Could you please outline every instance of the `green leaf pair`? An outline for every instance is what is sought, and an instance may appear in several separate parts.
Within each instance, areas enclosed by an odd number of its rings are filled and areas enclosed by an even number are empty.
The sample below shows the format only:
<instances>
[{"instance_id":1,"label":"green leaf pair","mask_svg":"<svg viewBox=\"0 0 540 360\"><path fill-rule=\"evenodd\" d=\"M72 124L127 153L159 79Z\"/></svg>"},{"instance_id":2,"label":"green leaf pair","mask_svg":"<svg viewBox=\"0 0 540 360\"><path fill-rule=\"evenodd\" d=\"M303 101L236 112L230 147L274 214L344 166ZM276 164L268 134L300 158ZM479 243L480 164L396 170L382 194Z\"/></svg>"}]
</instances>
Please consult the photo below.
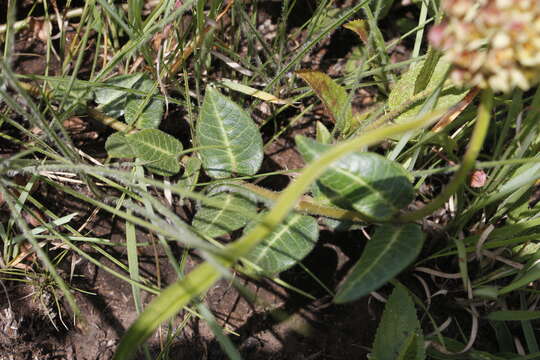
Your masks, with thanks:
<instances>
[{"instance_id":1,"label":"green leaf pair","mask_svg":"<svg viewBox=\"0 0 540 360\"><path fill-rule=\"evenodd\" d=\"M164 110L164 105L162 100L155 97L157 91L154 82L142 73L137 73L113 77L104 83L108 86L94 91L95 95L95 100L99 105L99 110L112 117L119 117L123 115L126 123L136 129L141 129L140 131L130 134L119 132L113 134L107 139L105 147L109 156L119 158L137 158L142 161L147 169L156 174L164 176L171 176L179 172L180 168L178 158L184 147L176 138L157 129L161 122ZM132 89L139 91L146 95L136 95L128 91Z\"/></svg>"},{"instance_id":2,"label":"green leaf pair","mask_svg":"<svg viewBox=\"0 0 540 360\"><path fill-rule=\"evenodd\" d=\"M228 178L234 175L253 175L257 173L261 165L263 157L263 147L260 132L248 113L231 100L209 85L207 89L196 128L196 137L201 149L199 153L204 169L209 176L217 179ZM281 224L261 243L253 249L246 257L250 271L271 275L279 273L293 266L304 258L313 248L318 238L318 225L315 218L298 214L292 214ZM205 235L212 237L221 236L246 226L246 231L252 228L258 221L245 213L255 214L257 209L255 203L238 193L222 192L211 197L222 204L217 207L204 205L200 207L193 221L193 226Z\"/></svg>"},{"instance_id":3,"label":"green leaf pair","mask_svg":"<svg viewBox=\"0 0 540 360\"><path fill-rule=\"evenodd\" d=\"M375 222L387 222L412 201L415 194L407 172L398 164L374 153L364 152L354 152L333 163L316 182L317 189L326 197L325 201L342 208L355 210ZM355 300L375 290L397 275L414 260L419 253L423 244L424 236L419 226L415 224L395 225L384 224L378 227L369 241L360 259L354 266L335 297L336 302L341 303ZM331 147L304 137L296 137L297 147L306 161L314 161Z\"/></svg>"},{"instance_id":4,"label":"green leaf pair","mask_svg":"<svg viewBox=\"0 0 540 360\"><path fill-rule=\"evenodd\" d=\"M296 264L309 254L314 247L318 239L318 225L315 218L299 214L292 214L244 258L250 263L245 268L253 273L271 276L287 270ZM220 192L210 197L214 201L221 202L217 207L204 204L199 208L191 224L201 233L207 236L214 237L222 236L231 232L245 227L244 233L258 224L258 219L264 216L265 212L255 216L257 207L254 201L241 193L227 192Z\"/></svg>"}]
</instances>

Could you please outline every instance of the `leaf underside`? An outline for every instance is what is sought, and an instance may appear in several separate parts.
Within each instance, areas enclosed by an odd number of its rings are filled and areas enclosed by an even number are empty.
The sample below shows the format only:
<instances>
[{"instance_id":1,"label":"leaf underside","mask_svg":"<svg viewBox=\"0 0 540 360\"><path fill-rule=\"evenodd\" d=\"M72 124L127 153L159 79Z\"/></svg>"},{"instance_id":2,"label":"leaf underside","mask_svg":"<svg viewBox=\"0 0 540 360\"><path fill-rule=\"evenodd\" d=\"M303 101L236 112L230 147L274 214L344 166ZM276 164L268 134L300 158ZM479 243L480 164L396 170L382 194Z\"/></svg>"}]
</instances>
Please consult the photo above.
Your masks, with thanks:
<instances>
[{"instance_id":1,"label":"leaf underside","mask_svg":"<svg viewBox=\"0 0 540 360\"><path fill-rule=\"evenodd\" d=\"M209 86L207 89L196 128L196 136L199 146L208 148L199 150L204 169L211 178L228 178L235 174L242 175L253 175L259 170L263 157L263 145L260 133L256 125L248 114L239 106L231 100L221 94L215 89Z\"/></svg>"},{"instance_id":2,"label":"leaf underside","mask_svg":"<svg viewBox=\"0 0 540 360\"><path fill-rule=\"evenodd\" d=\"M159 175L166 176L170 176L179 172L180 166L178 158L183 149L182 143L172 136L158 129L145 129L136 133L127 135L119 132L112 135L107 139L105 147L110 157L136 157L143 161L146 168L151 171Z\"/></svg>"},{"instance_id":3,"label":"leaf underside","mask_svg":"<svg viewBox=\"0 0 540 360\"><path fill-rule=\"evenodd\" d=\"M180 168L178 157L183 149L181 142L172 136L156 129L145 129L127 136L129 142L134 150L136 157L146 162L145 166L151 171L159 175L166 176L170 176L179 172Z\"/></svg>"},{"instance_id":4,"label":"leaf underside","mask_svg":"<svg viewBox=\"0 0 540 360\"><path fill-rule=\"evenodd\" d=\"M100 104L99 110L109 116L114 117L118 117L124 114L125 106L128 92L119 88L132 89L142 77L143 73L132 74L116 76L105 81L106 86L114 86L117 88L107 87L100 88L94 91L96 103Z\"/></svg>"},{"instance_id":5,"label":"leaf underside","mask_svg":"<svg viewBox=\"0 0 540 360\"><path fill-rule=\"evenodd\" d=\"M200 233L210 237L216 237L221 236L243 227L250 221L250 218L244 215L244 212L255 214L257 210L256 204L237 193L221 193L210 197L214 200L218 200L222 202L222 206L216 207L203 204L199 209L195 215L192 224ZM244 210L240 213L238 209Z\"/></svg>"}]
</instances>

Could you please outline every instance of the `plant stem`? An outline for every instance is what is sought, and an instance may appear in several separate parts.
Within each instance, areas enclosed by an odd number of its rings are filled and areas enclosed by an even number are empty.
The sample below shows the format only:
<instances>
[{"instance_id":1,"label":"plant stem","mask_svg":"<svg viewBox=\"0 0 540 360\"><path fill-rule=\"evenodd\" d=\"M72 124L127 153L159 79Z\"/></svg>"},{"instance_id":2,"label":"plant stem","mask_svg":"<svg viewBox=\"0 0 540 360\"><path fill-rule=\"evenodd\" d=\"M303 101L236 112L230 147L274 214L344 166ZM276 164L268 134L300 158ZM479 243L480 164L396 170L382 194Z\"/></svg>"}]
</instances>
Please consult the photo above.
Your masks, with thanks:
<instances>
[{"instance_id":1,"label":"plant stem","mask_svg":"<svg viewBox=\"0 0 540 360\"><path fill-rule=\"evenodd\" d=\"M469 146L463 158L462 164L449 183L438 196L425 206L418 210L404 214L398 218L398 222L410 222L419 220L431 214L436 210L443 206L446 201L454 194L465 181L468 175L474 166L479 153L483 145L489 127L491 116L491 112L493 105L493 92L487 89L482 92L480 107L479 105L478 115Z\"/></svg>"},{"instance_id":2,"label":"plant stem","mask_svg":"<svg viewBox=\"0 0 540 360\"><path fill-rule=\"evenodd\" d=\"M312 198L305 196L298 203L295 207L296 210L313 215L318 215L340 220L346 220L358 222L365 222L369 219L363 214L356 211L347 210L335 207L323 205L316 202ZM281 193L272 191L258 186L251 183L242 183L241 186L267 199L274 201L278 199Z\"/></svg>"}]
</instances>

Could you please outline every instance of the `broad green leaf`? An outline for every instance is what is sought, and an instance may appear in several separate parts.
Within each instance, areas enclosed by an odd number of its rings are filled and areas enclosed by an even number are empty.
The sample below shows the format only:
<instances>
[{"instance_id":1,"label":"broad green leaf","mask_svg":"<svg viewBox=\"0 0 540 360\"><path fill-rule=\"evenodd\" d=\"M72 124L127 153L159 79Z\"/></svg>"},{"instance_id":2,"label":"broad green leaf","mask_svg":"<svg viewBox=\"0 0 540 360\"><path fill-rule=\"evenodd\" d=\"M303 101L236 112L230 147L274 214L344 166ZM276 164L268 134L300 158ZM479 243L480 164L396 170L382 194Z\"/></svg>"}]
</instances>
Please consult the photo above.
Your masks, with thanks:
<instances>
[{"instance_id":1,"label":"broad green leaf","mask_svg":"<svg viewBox=\"0 0 540 360\"><path fill-rule=\"evenodd\" d=\"M412 262L413 262L418 255L422 247L424 240L424 235L420 227L415 224L407 224L399 226L389 225L385 224L377 228L374 234L367 244L360 259L353 267L340 288L334 300L337 303L343 303L355 300L364 296L377 289L396 276Z\"/></svg>"},{"instance_id":2,"label":"broad green leaf","mask_svg":"<svg viewBox=\"0 0 540 360\"><path fill-rule=\"evenodd\" d=\"M227 178L235 174L244 175L253 175L259 170L263 157L262 138L256 125L247 113L239 106L231 100L221 94L215 89L209 86L207 89L196 128L196 137L199 145L209 148L199 150L204 169L211 178Z\"/></svg>"},{"instance_id":3,"label":"broad green leaf","mask_svg":"<svg viewBox=\"0 0 540 360\"><path fill-rule=\"evenodd\" d=\"M540 319L540 311L533 311L519 310L513 311L510 310L506 311L498 311L492 312L486 317L490 320L499 321L524 321Z\"/></svg>"},{"instance_id":4,"label":"broad green leaf","mask_svg":"<svg viewBox=\"0 0 540 360\"><path fill-rule=\"evenodd\" d=\"M155 98L151 98L146 102L146 96L138 96L131 93L127 98L124 115L125 119L128 124L135 124L136 127L140 129L151 128L158 128L161 122L164 110L164 105L163 100ZM153 90L152 96L157 93L154 89L154 82L150 79L144 78L136 86L137 90L139 90L148 93Z\"/></svg>"},{"instance_id":5,"label":"broad green leaf","mask_svg":"<svg viewBox=\"0 0 540 360\"><path fill-rule=\"evenodd\" d=\"M388 101L389 110L392 111L411 99L415 93L415 88L419 77L424 67L424 60L412 65L409 69L392 88ZM467 90L453 88L449 88L441 92L441 94L433 111L449 108L463 99L466 94ZM450 64L443 59L439 59L424 90L431 91L436 89L446 75L449 68ZM409 120L420 112L424 103L427 98L422 101L419 101L395 119L396 122L401 122Z\"/></svg>"},{"instance_id":6,"label":"broad green leaf","mask_svg":"<svg viewBox=\"0 0 540 360\"><path fill-rule=\"evenodd\" d=\"M118 88L132 89L141 78L144 73L137 73L133 74L116 76L105 81L104 86L94 91L95 95L95 101L100 105L99 108L105 114L112 117L118 117L124 114L124 110L128 93L124 90Z\"/></svg>"},{"instance_id":7,"label":"broad green leaf","mask_svg":"<svg viewBox=\"0 0 540 360\"><path fill-rule=\"evenodd\" d=\"M203 204L197 211L193 220L192 225L201 233L210 237L217 237L241 228L245 226L251 219L237 210L241 210L255 214L257 210L256 204L237 193L221 193L211 197L212 199L221 201L222 205L218 207Z\"/></svg>"},{"instance_id":8,"label":"broad green leaf","mask_svg":"<svg viewBox=\"0 0 540 360\"><path fill-rule=\"evenodd\" d=\"M170 176L179 172L180 168L178 157L183 149L181 142L172 136L156 129L146 129L127 136L128 141L134 151L136 157L144 161L147 169L157 174L165 176Z\"/></svg>"},{"instance_id":9,"label":"broad green leaf","mask_svg":"<svg viewBox=\"0 0 540 360\"><path fill-rule=\"evenodd\" d=\"M291 215L260 243L246 256L247 260L260 267L265 275L273 275L281 272L295 265L311 252L317 242L319 233L316 219L310 216L298 214ZM247 226L246 231L250 230L257 222L254 222Z\"/></svg>"},{"instance_id":10,"label":"broad green leaf","mask_svg":"<svg viewBox=\"0 0 540 360\"><path fill-rule=\"evenodd\" d=\"M339 85L327 75L321 72L308 70L303 70L296 72L303 80L307 82L321 100L328 111L339 133L346 134L351 127L352 117L352 107L345 89Z\"/></svg>"},{"instance_id":11,"label":"broad green leaf","mask_svg":"<svg viewBox=\"0 0 540 360\"><path fill-rule=\"evenodd\" d=\"M320 189L334 204L343 208L352 208L375 220L388 220L400 210L406 206L412 201L414 194L413 188L405 170L398 164L374 153L356 152L348 155L333 163L317 182ZM332 146L321 144L308 138L299 136L295 139L299 150L306 162L312 162Z\"/></svg>"},{"instance_id":12,"label":"broad green leaf","mask_svg":"<svg viewBox=\"0 0 540 360\"><path fill-rule=\"evenodd\" d=\"M136 156L136 155L127 138L125 134L121 132L116 132L108 137L105 144L105 148L109 156L115 158L132 158Z\"/></svg>"},{"instance_id":13,"label":"broad green leaf","mask_svg":"<svg viewBox=\"0 0 540 360\"><path fill-rule=\"evenodd\" d=\"M421 334L415 333L410 333L403 345L396 360L424 360L425 358L424 338Z\"/></svg>"},{"instance_id":14,"label":"broad green leaf","mask_svg":"<svg viewBox=\"0 0 540 360\"><path fill-rule=\"evenodd\" d=\"M424 342L414 303L407 291L402 285L397 285L393 291L386 304L381 321L378 327L374 341L372 355L375 360L394 360L398 359L417 360L421 360L425 359Z\"/></svg>"}]
</instances>

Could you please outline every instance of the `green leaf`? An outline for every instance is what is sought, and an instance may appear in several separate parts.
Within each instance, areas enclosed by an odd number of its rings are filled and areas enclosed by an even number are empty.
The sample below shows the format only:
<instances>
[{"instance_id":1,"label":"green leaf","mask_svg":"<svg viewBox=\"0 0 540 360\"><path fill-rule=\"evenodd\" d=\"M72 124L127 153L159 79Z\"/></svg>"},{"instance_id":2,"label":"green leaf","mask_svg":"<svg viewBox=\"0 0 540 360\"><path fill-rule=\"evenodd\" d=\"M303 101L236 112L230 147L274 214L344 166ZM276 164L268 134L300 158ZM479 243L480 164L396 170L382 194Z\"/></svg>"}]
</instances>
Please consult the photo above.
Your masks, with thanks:
<instances>
[{"instance_id":1,"label":"green leaf","mask_svg":"<svg viewBox=\"0 0 540 360\"><path fill-rule=\"evenodd\" d=\"M46 80L51 84L52 91L51 96L53 98L62 98L66 97L67 102L70 104L77 103L74 109L75 113L86 114L86 106L89 101L93 100L94 96L91 85L85 82L77 80L74 81L71 88L69 90L69 82L65 78L57 77L51 77Z\"/></svg>"},{"instance_id":2,"label":"green leaf","mask_svg":"<svg viewBox=\"0 0 540 360\"><path fill-rule=\"evenodd\" d=\"M536 263L524 272L526 273L518 275L518 278L508 285L499 290L499 295L505 294L513 291L522 287L526 286L530 283L540 279L540 263Z\"/></svg>"},{"instance_id":3,"label":"green leaf","mask_svg":"<svg viewBox=\"0 0 540 360\"><path fill-rule=\"evenodd\" d=\"M164 105L163 100L151 97L148 102L146 98L132 94L130 94L127 98L124 117L128 124L135 124L136 127L140 129L151 128L158 128L161 122L164 110ZM158 92L154 90L154 81L145 77L136 86L137 89L146 93L153 91L150 96L154 95Z\"/></svg>"},{"instance_id":4,"label":"green leaf","mask_svg":"<svg viewBox=\"0 0 540 360\"><path fill-rule=\"evenodd\" d=\"M134 151L129 142L125 134L121 132L116 132L108 137L105 144L105 148L109 156L113 158L132 158L136 156Z\"/></svg>"},{"instance_id":5,"label":"green leaf","mask_svg":"<svg viewBox=\"0 0 540 360\"><path fill-rule=\"evenodd\" d=\"M490 320L499 321L523 321L540 319L540 311L534 311L519 310L515 311L498 311L492 312L486 317Z\"/></svg>"},{"instance_id":6,"label":"green leaf","mask_svg":"<svg viewBox=\"0 0 540 360\"><path fill-rule=\"evenodd\" d=\"M377 228L372 238L368 242L359 260L353 267L340 288L334 300L337 303L343 303L355 300L366 295L382 286L397 275L411 263L415 260L421 250L424 240L424 235L418 225L414 224L406 224L401 226L387 225L383 225Z\"/></svg>"},{"instance_id":7,"label":"green leaf","mask_svg":"<svg viewBox=\"0 0 540 360\"><path fill-rule=\"evenodd\" d=\"M414 332L409 334L409 335L402 347L396 360L424 360L425 358L424 339L422 335Z\"/></svg>"},{"instance_id":8,"label":"green leaf","mask_svg":"<svg viewBox=\"0 0 540 360\"><path fill-rule=\"evenodd\" d=\"M421 69L415 81L414 94L416 94L421 91L425 89L428 85L432 77L441 56L440 52L431 47L429 47L428 54L426 60L425 60Z\"/></svg>"},{"instance_id":9,"label":"green leaf","mask_svg":"<svg viewBox=\"0 0 540 360\"><path fill-rule=\"evenodd\" d=\"M291 215L260 243L246 256L247 260L260 267L265 275L273 275L281 272L295 265L308 255L314 247L318 239L319 234L317 221L314 217L298 214ZM249 231L258 222L253 222L245 228L245 232Z\"/></svg>"},{"instance_id":10,"label":"green leaf","mask_svg":"<svg viewBox=\"0 0 540 360\"><path fill-rule=\"evenodd\" d=\"M393 360L400 359L421 360L425 359L424 341L421 332L420 324L417 318L416 311L413 301L405 288L401 285L395 287L386 305L374 340L372 356L377 360Z\"/></svg>"},{"instance_id":11,"label":"green leaf","mask_svg":"<svg viewBox=\"0 0 540 360\"><path fill-rule=\"evenodd\" d=\"M95 95L95 101L100 105L98 109L110 117L118 117L124 114L124 111L127 97L126 95L126 91L117 87L129 89L133 88L143 75L143 73L136 73L134 74L116 76L105 81L104 86L94 91ZM109 86L114 86L114 88Z\"/></svg>"},{"instance_id":12,"label":"green leaf","mask_svg":"<svg viewBox=\"0 0 540 360\"><path fill-rule=\"evenodd\" d=\"M218 207L204 204L199 208L193 220L192 225L201 233L210 237L217 237L241 228L245 226L251 219L243 214L250 212L256 215L257 207L255 203L236 193L221 193L211 197L212 199L221 201L222 205ZM237 210L243 210L241 213Z\"/></svg>"},{"instance_id":13,"label":"green leaf","mask_svg":"<svg viewBox=\"0 0 540 360\"><path fill-rule=\"evenodd\" d=\"M316 137L317 141L323 144L329 144L332 142L332 138L331 134L324 124L319 121L317 121L316 126Z\"/></svg>"},{"instance_id":14,"label":"green leaf","mask_svg":"<svg viewBox=\"0 0 540 360\"><path fill-rule=\"evenodd\" d=\"M352 119L352 107L345 89L339 85L327 75L321 72L306 70L303 70L296 72L303 80L307 82L321 100L328 111L339 133L346 134L351 127Z\"/></svg>"},{"instance_id":15,"label":"green leaf","mask_svg":"<svg viewBox=\"0 0 540 360\"><path fill-rule=\"evenodd\" d=\"M200 146L213 148L200 149L199 153L205 170L210 177L217 178L225 178L230 177L234 174L245 175L253 175L259 170L263 157L263 147L261 135L256 125L247 113L234 102L210 86L206 88L206 93L196 128L196 137Z\"/></svg>"},{"instance_id":16,"label":"green leaf","mask_svg":"<svg viewBox=\"0 0 540 360\"><path fill-rule=\"evenodd\" d=\"M418 87L423 86L422 81L417 79L426 74L421 72L424 68L425 61L422 61L412 65L411 67L400 79L393 87L389 96L388 101L389 110L392 111L411 99L415 93L416 85L419 80ZM450 88L441 92L441 94L433 111L447 109L456 104L463 99L467 91L462 89ZM433 70L429 80L424 90L431 91L436 89L446 75L449 68L450 64L443 59L440 59ZM396 122L404 122L418 114L427 98L422 101L419 101L395 119Z\"/></svg>"},{"instance_id":17,"label":"green leaf","mask_svg":"<svg viewBox=\"0 0 540 360\"><path fill-rule=\"evenodd\" d=\"M317 183L323 193L330 199L332 203L343 208L351 208L358 211L375 220L388 220L400 210L411 202L414 196L413 188L406 171L398 164L374 153L368 153L354 152L333 163L329 168L319 179ZM321 144L308 138L299 136L295 139L299 150L306 162L312 162L332 146Z\"/></svg>"},{"instance_id":18,"label":"green leaf","mask_svg":"<svg viewBox=\"0 0 540 360\"><path fill-rule=\"evenodd\" d=\"M165 176L170 176L179 172L180 168L178 157L183 149L181 142L172 136L156 129L145 129L133 134L126 136L129 144L133 150L136 157L146 162L145 167L149 170L157 174Z\"/></svg>"}]
</instances>

